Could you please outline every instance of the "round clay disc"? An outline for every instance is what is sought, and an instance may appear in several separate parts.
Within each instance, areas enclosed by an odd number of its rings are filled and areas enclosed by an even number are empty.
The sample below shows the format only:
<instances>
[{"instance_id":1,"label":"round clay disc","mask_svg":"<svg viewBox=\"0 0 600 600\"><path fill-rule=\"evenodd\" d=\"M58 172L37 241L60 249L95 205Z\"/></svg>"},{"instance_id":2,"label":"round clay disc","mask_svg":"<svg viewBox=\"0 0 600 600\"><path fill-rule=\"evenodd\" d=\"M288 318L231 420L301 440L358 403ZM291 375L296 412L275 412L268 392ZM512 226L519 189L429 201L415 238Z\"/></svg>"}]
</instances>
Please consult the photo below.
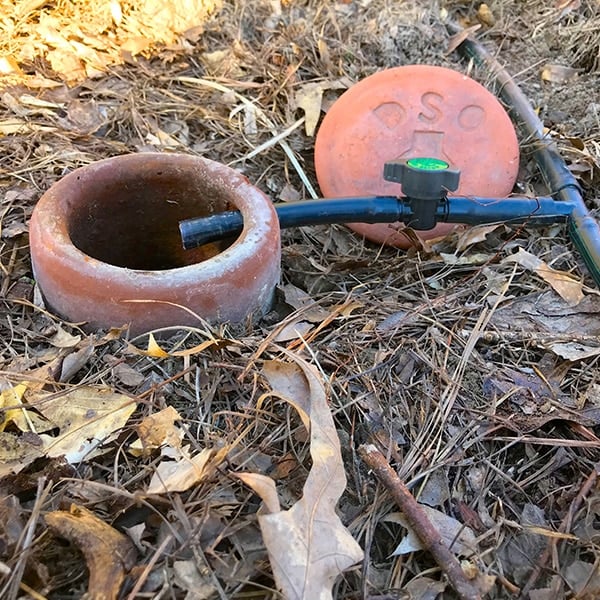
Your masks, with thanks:
<instances>
[{"instance_id":1,"label":"round clay disc","mask_svg":"<svg viewBox=\"0 0 600 600\"><path fill-rule=\"evenodd\" d=\"M401 185L383 180L384 162L400 158L429 157L441 159L461 171L460 185L455 195L489 197L506 197L512 190L519 169L519 150L517 137L510 118L494 95L474 80L458 72L442 67L419 65L409 65L385 70L368 77L351 87L335 102L326 115L318 132L315 147L315 162L317 177L323 196L330 198L348 196L401 195ZM411 245L410 239L402 233L403 224L367 224L355 223L348 226L372 241L406 248ZM443 235L457 226L452 224L439 224L432 230L418 232L419 238L429 239Z\"/></svg>"}]
</instances>

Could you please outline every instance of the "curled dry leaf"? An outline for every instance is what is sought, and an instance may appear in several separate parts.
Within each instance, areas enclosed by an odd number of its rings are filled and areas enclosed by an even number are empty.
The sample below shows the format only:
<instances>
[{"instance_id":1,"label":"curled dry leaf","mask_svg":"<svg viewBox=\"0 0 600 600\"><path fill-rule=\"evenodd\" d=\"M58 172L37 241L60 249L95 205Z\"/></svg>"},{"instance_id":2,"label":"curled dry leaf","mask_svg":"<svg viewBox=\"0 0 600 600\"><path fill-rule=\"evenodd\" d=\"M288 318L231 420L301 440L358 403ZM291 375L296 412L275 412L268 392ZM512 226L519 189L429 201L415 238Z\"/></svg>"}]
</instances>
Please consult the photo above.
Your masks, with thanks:
<instances>
[{"instance_id":1,"label":"curled dry leaf","mask_svg":"<svg viewBox=\"0 0 600 600\"><path fill-rule=\"evenodd\" d=\"M209 348L219 348L238 344L235 340L216 338L211 337L203 342L191 348L182 350L177 350L169 352L162 348L158 343L151 332L148 337L147 350L142 350L132 345L129 346L130 350L135 353L156 358L181 357L191 356L200 353Z\"/></svg>"},{"instance_id":2,"label":"curled dry leaf","mask_svg":"<svg viewBox=\"0 0 600 600\"><path fill-rule=\"evenodd\" d=\"M168 406L168 407L152 415L145 417L137 427L139 438L131 444L129 449L132 454L136 456L149 453L153 450L165 446L169 446L173 448L180 448L182 439L184 434L183 430L176 426L175 422L181 420L181 417L175 408Z\"/></svg>"},{"instance_id":3,"label":"curled dry leaf","mask_svg":"<svg viewBox=\"0 0 600 600\"><path fill-rule=\"evenodd\" d=\"M324 386L316 370L300 358L289 354L294 362L266 361L263 373L272 387L272 394L291 404L298 412L304 424L310 431L311 456L313 464L304 486L302 498L288 510L280 511L274 483L264 476L253 474L239 476L262 497L269 514L259 515L259 523L276 583L285 598L292 600L332 599L332 587L337 576L363 558L362 550L341 522L335 510L337 503L346 485L346 478L342 461L339 441L327 402Z\"/></svg>"},{"instance_id":4,"label":"curled dry leaf","mask_svg":"<svg viewBox=\"0 0 600 600\"><path fill-rule=\"evenodd\" d=\"M118 598L120 589L127 573L134 565L136 556L135 548L130 539L107 524L86 508L73 504L69 511L56 511L48 513L45 517L46 524L55 535L66 539L75 545L84 555L89 572L89 580L87 597L91 600L110 600Z\"/></svg>"},{"instance_id":5,"label":"curled dry leaf","mask_svg":"<svg viewBox=\"0 0 600 600\"><path fill-rule=\"evenodd\" d=\"M554 290L566 301L572 306L576 305L584 298L583 289L583 283L575 278L569 273L556 270L534 255L520 248L518 252L505 258L502 262L515 262L530 271L534 272L551 285Z\"/></svg>"},{"instance_id":6,"label":"curled dry leaf","mask_svg":"<svg viewBox=\"0 0 600 600\"><path fill-rule=\"evenodd\" d=\"M459 32L455 34L450 38L446 54L451 54L455 50L473 33L480 29L482 26L481 24L477 24L470 27L466 28Z\"/></svg>"},{"instance_id":7,"label":"curled dry leaf","mask_svg":"<svg viewBox=\"0 0 600 600\"><path fill-rule=\"evenodd\" d=\"M335 89L344 89L349 86L347 81L340 79L340 80L317 82L319 83L308 83L304 85L296 92L295 99L295 104L297 108L301 108L305 114L305 131L308 136L313 136L317 126L321 111L323 95L326 90Z\"/></svg>"},{"instance_id":8,"label":"curled dry leaf","mask_svg":"<svg viewBox=\"0 0 600 600\"><path fill-rule=\"evenodd\" d=\"M209 473L208 465L213 453L211 449L204 448L200 453L193 457L189 457L185 449L176 451L179 456L177 460L171 460L165 459L158 465L149 485L147 490L147 494L157 494L173 492L182 492L187 490L202 480Z\"/></svg>"},{"instance_id":9,"label":"curled dry leaf","mask_svg":"<svg viewBox=\"0 0 600 600\"><path fill-rule=\"evenodd\" d=\"M480 22L486 26L491 27L495 25L496 20L488 4L482 3L479 7L477 11L477 17Z\"/></svg>"},{"instance_id":10,"label":"curled dry leaf","mask_svg":"<svg viewBox=\"0 0 600 600\"><path fill-rule=\"evenodd\" d=\"M465 249L477 243L483 242L487 237L488 234L505 225L498 223L489 225L482 225L470 227L460 234L457 244L456 252L460 252Z\"/></svg>"}]
</instances>

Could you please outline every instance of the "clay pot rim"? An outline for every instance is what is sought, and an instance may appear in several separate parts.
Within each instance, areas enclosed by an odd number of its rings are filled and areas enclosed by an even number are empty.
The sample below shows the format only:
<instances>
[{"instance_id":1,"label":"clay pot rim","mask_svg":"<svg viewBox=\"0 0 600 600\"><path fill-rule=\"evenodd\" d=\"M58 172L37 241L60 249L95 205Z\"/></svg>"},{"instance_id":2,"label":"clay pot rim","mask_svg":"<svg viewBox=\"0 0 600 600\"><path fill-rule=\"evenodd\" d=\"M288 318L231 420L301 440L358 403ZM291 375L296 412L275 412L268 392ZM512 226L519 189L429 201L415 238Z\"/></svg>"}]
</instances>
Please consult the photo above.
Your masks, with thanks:
<instances>
[{"instance_id":1,"label":"clay pot rim","mask_svg":"<svg viewBox=\"0 0 600 600\"><path fill-rule=\"evenodd\" d=\"M267 205L268 196L252 185L244 175L223 164L204 157L178 153L141 152L134 154L117 155L79 167L56 182L40 199L36 207L38 217L50 224L43 235L52 237L63 255L63 259L75 266L84 262L95 271L98 279L127 278L128 274L135 274L137 285L143 288L145 284L154 286L157 277L164 277L167 272L174 283L188 284L191 276L196 280L212 279L238 267L240 262L251 258L255 250L253 242L272 235L273 228L280 228L272 205ZM202 262L161 270L148 270L117 266L104 262L85 253L74 245L68 232L66 220L60 219L54 210L57 196L72 194L71 184L86 171L108 169L116 162L129 169L139 163L141 167L149 158L170 167L174 161L188 162L190 169L194 169L200 159L207 170L207 177L214 175L215 179L221 179L218 186L230 190L234 196L236 207L242 214L244 221L243 230L232 244L217 255ZM227 180L223 179L223 169L228 169Z\"/></svg>"}]
</instances>

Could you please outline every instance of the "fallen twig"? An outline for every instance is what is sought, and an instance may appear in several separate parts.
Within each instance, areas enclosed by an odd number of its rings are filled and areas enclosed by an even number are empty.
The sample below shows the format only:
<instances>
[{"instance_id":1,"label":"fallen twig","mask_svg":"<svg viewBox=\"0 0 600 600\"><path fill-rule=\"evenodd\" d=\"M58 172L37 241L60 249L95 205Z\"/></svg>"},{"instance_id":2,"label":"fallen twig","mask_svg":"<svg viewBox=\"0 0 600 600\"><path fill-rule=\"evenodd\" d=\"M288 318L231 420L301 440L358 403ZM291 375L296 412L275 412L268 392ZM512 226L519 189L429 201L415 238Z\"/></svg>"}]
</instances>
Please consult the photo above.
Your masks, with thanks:
<instances>
[{"instance_id":1,"label":"fallen twig","mask_svg":"<svg viewBox=\"0 0 600 600\"><path fill-rule=\"evenodd\" d=\"M383 454L372 444L359 446L359 455L375 473L380 482L387 488L406 517L410 525L441 568L446 574L452 586L460 598L464 600L480 600L481 596L475 587L468 580L457 559L444 544L439 533L420 507L406 486L390 466Z\"/></svg>"}]
</instances>

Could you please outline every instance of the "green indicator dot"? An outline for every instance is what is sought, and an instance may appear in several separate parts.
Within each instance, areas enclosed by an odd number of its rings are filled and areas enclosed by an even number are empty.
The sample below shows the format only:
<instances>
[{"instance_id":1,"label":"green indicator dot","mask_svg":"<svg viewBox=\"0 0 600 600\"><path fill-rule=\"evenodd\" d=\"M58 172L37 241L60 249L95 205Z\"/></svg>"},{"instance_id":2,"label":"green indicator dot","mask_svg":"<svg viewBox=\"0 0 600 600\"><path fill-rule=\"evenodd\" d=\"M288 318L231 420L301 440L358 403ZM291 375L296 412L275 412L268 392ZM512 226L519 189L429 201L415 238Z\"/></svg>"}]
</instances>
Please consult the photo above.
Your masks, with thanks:
<instances>
[{"instance_id":1,"label":"green indicator dot","mask_svg":"<svg viewBox=\"0 0 600 600\"><path fill-rule=\"evenodd\" d=\"M438 170L444 170L449 168L449 164L442 160L433 158L415 158L407 160L407 164L408 166L416 169L423 170L433 171Z\"/></svg>"}]
</instances>

